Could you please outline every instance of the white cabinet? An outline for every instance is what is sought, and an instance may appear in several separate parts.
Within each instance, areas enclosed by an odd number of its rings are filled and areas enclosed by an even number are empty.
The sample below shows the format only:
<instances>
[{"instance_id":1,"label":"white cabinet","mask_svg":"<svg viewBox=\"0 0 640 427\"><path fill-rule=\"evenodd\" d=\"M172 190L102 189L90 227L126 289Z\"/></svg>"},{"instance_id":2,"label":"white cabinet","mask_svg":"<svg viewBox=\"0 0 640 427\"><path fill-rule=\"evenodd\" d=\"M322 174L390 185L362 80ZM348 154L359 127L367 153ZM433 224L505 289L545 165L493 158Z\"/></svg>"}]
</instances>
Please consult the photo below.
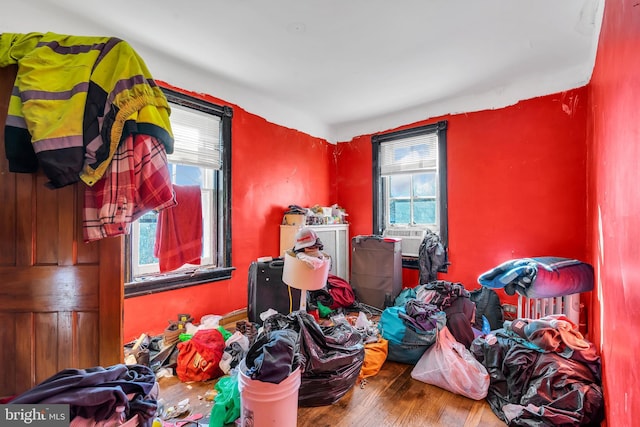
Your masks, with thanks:
<instances>
[{"instance_id":1,"label":"white cabinet","mask_svg":"<svg viewBox=\"0 0 640 427\"><path fill-rule=\"evenodd\" d=\"M324 246L323 252L329 255L332 260L330 273L349 281L349 255L350 251L349 228L349 224L330 224L328 225L308 225L304 227L314 230ZM280 225L280 256L284 256L285 251L293 247L295 235L302 226Z\"/></svg>"}]
</instances>

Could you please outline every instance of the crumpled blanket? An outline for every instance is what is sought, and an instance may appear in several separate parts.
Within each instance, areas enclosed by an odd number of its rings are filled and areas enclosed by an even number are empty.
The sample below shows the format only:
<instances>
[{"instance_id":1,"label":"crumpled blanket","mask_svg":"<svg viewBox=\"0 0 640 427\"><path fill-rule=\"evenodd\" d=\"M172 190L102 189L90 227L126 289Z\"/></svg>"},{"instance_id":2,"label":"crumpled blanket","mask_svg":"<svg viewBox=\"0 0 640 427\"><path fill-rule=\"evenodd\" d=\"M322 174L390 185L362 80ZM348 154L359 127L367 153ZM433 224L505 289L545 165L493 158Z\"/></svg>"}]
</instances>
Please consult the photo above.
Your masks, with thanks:
<instances>
[{"instance_id":1,"label":"crumpled blanket","mask_svg":"<svg viewBox=\"0 0 640 427\"><path fill-rule=\"evenodd\" d=\"M490 288L503 288L508 295L519 294L529 298L542 298L562 296L582 292L593 291L594 281L593 267L589 264L573 259L554 257L534 257L509 260L481 274L478 278L478 284Z\"/></svg>"},{"instance_id":2,"label":"crumpled blanket","mask_svg":"<svg viewBox=\"0 0 640 427\"><path fill-rule=\"evenodd\" d=\"M505 327L512 330L522 337L527 339L542 349L547 351L562 352L565 346L573 350L589 350L590 344L579 331L577 326L569 319L563 315L550 315L537 319L526 319L521 318L505 322Z\"/></svg>"}]
</instances>

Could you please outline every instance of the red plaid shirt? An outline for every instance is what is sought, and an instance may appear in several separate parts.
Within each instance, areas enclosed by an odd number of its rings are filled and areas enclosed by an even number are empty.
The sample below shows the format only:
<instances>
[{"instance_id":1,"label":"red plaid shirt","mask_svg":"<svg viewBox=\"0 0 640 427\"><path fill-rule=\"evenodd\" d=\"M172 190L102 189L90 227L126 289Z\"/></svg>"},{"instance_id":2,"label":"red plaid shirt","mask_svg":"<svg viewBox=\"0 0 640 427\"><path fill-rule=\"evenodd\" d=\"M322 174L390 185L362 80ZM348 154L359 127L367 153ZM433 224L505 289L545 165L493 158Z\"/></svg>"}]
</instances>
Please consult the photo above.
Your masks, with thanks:
<instances>
[{"instance_id":1,"label":"red plaid shirt","mask_svg":"<svg viewBox=\"0 0 640 427\"><path fill-rule=\"evenodd\" d=\"M121 143L103 177L92 186L85 189L83 217L83 227L84 241L88 242L100 239L129 233L131 223L150 210L161 210L176 204L169 172L164 145L155 138L143 133L128 137Z\"/></svg>"}]
</instances>

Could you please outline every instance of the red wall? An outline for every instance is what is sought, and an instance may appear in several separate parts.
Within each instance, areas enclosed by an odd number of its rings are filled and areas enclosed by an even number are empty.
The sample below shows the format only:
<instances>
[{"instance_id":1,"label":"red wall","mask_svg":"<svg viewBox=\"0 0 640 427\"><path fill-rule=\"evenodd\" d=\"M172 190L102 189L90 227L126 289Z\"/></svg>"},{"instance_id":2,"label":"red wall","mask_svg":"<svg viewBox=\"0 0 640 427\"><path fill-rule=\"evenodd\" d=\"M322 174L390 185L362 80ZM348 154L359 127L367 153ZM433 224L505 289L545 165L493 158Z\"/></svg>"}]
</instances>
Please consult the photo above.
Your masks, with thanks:
<instances>
[{"instance_id":1,"label":"red wall","mask_svg":"<svg viewBox=\"0 0 640 427\"><path fill-rule=\"evenodd\" d=\"M178 313L190 313L198 322L204 314L224 314L247 306L247 277L250 263L261 256L279 256L279 227L285 211L291 203L303 206L326 205L337 203L330 195L330 176L335 175L335 165L332 160L335 146L322 139L312 137L297 131L273 124L236 106L209 96L184 92L221 105L230 105L234 110L232 134L232 261L235 268L232 279L163 293L125 299L124 306L124 338L126 342L137 337L142 333L159 334L166 328L169 320L175 320Z\"/></svg>"},{"instance_id":2,"label":"red wall","mask_svg":"<svg viewBox=\"0 0 640 427\"><path fill-rule=\"evenodd\" d=\"M602 353L607 424L613 426L633 426L640 417L640 402L636 356L640 351L640 339L632 327L640 322L640 201L637 190L640 179L640 15L640 8L632 1L606 2L594 75L588 87L525 101L503 109L442 117L449 121L449 176L450 270L440 278L475 287L478 275L506 259L514 257L552 255L583 259L595 265L597 284L589 309L589 335ZM341 203L350 215L351 235L368 234L372 231L371 199L372 195L370 136L362 136L334 147L322 140L274 125L233 105L235 114L233 132L233 259L237 268L231 280L181 290L125 300L125 339L130 339L142 332L159 332L177 312L189 312L197 317L211 312L220 314L246 306L246 276L249 263L256 257L278 253L278 226L284 208L289 204ZM405 271L405 285L416 285L417 275ZM416 124L435 122L438 118Z\"/></svg>"},{"instance_id":3,"label":"red wall","mask_svg":"<svg viewBox=\"0 0 640 427\"><path fill-rule=\"evenodd\" d=\"M552 255L583 259L586 255L586 154L585 130L587 90L583 88L522 102L506 108L444 117L448 122L449 243L451 267L440 279L463 283L468 288L474 288L479 274L510 258L543 255ZM160 333L177 313L190 313L198 320L203 314L221 314L246 307L248 266L257 257L279 254L279 226L283 212L289 204L309 205L339 203L349 214L351 236L372 233L372 189L370 136L362 136L336 146L293 130L272 124L234 105L232 158L233 265L237 268L231 280L125 300L124 337L129 341L143 332ZM404 270L404 286L416 286L418 278L417 270ZM225 102L209 97L204 97L220 104Z\"/></svg>"},{"instance_id":4,"label":"red wall","mask_svg":"<svg viewBox=\"0 0 640 427\"><path fill-rule=\"evenodd\" d=\"M590 160L589 201L590 256L593 260L597 276L597 290L592 299L592 334L601 351L604 376L605 401L607 424L611 426L636 426L640 417L640 403L638 357L640 350L640 338L634 328L640 323L640 197L638 189L640 177L640 7L637 1L606 1L595 67L590 86L591 107L589 113L593 143L589 151Z\"/></svg>"},{"instance_id":5,"label":"red wall","mask_svg":"<svg viewBox=\"0 0 640 427\"><path fill-rule=\"evenodd\" d=\"M439 275L441 279L461 283L471 289L478 287L477 278L481 273L511 258L548 255L584 259L586 255L586 134L587 88L575 90L525 101L505 108L436 118L415 124L425 124L444 119L448 120L448 166L449 252L451 264L448 273ZM371 136L363 136L338 145L338 198L350 214L352 234L370 234L372 230ZM418 278L417 272L404 272L404 286L416 286Z\"/></svg>"}]
</instances>

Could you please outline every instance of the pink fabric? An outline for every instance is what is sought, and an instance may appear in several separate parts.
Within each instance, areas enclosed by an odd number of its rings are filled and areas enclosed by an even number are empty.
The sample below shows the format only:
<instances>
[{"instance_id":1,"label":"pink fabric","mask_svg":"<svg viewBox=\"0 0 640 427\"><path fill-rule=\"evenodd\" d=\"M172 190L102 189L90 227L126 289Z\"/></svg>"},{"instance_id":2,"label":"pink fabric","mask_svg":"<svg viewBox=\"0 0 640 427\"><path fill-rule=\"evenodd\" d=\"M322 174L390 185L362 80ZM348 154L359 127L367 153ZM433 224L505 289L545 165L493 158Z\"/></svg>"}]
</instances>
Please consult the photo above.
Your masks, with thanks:
<instances>
[{"instance_id":1,"label":"pink fabric","mask_svg":"<svg viewBox=\"0 0 640 427\"><path fill-rule=\"evenodd\" d=\"M560 352L564 351L565 347L580 351L588 350L592 345L583 336L579 331L577 326L569 319L565 316L560 314L545 316L539 319L516 319L510 324L510 328L519 335L527 339L541 348L547 351Z\"/></svg>"},{"instance_id":2,"label":"pink fabric","mask_svg":"<svg viewBox=\"0 0 640 427\"><path fill-rule=\"evenodd\" d=\"M202 212L201 191L199 186L182 186L174 185L173 187L177 204L173 207L160 211L158 218L158 223L156 231L156 239L154 249L154 254L159 260L160 272L172 271L186 264L193 264L197 265L201 264L203 227Z\"/></svg>"}]
</instances>

